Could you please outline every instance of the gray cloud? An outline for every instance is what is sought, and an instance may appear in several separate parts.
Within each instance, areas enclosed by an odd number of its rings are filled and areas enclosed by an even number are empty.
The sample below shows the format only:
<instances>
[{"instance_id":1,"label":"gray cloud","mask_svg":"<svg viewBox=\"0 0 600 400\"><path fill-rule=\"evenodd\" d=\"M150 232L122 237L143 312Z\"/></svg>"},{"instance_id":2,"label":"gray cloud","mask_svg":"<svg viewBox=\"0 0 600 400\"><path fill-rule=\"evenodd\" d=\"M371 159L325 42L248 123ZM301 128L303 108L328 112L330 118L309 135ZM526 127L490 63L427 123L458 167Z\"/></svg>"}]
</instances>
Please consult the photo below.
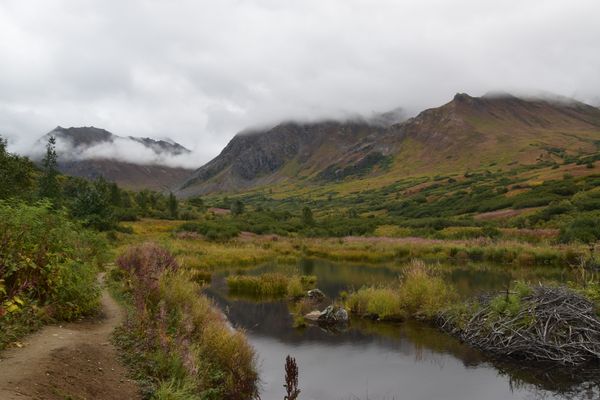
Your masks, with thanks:
<instances>
[{"instance_id":1,"label":"gray cloud","mask_svg":"<svg viewBox=\"0 0 600 400\"><path fill-rule=\"evenodd\" d=\"M598 49L600 4L595 0L510 0L499 2L472 0L328 0L230 0L161 2L150 0L111 1L101 0L6 0L0 3L0 134L8 136L13 150L26 152L37 138L55 126L99 126L124 136L169 137L192 149L200 164L215 156L235 133L249 126L264 125L287 119L313 119L371 113L402 107L411 113L447 102L456 91L480 95L492 90L528 92L543 90L597 104L600 91L600 53Z\"/></svg>"}]
</instances>

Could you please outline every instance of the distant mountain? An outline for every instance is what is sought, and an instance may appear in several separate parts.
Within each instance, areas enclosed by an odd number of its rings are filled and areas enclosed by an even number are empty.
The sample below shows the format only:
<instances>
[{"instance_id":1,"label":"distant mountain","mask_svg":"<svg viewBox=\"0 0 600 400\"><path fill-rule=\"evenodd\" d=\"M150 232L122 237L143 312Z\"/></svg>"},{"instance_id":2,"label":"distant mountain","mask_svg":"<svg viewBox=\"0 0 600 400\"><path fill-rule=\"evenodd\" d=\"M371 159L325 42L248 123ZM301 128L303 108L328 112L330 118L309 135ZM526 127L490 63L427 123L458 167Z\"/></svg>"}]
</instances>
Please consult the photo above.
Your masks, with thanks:
<instances>
[{"instance_id":1,"label":"distant mountain","mask_svg":"<svg viewBox=\"0 0 600 400\"><path fill-rule=\"evenodd\" d=\"M466 94L457 94L450 102L440 107L425 110L415 117L399 123L385 123L375 120L361 120L345 122L297 123L284 123L267 130L240 133L236 135L217 157L194 172L178 191L184 196L216 192L234 192L277 183L299 186L364 179L378 180L388 182L410 176L443 174L519 164L531 164L543 160L554 160L562 155L598 152L600 144L600 109L567 98L521 98L506 94L491 94L481 97L472 97Z\"/></svg>"},{"instance_id":2,"label":"distant mountain","mask_svg":"<svg viewBox=\"0 0 600 400\"><path fill-rule=\"evenodd\" d=\"M336 122L332 121L310 124L284 123L265 131L246 132L235 136L217 157L204 166L194 172L181 188L182 195L220 191L234 191L266 184L274 183L287 179L303 179L323 172L336 163L343 164L356 164L368 153L373 152L388 153L388 151L377 144L379 140L375 137L385 133L385 128L374 126L362 121L354 122Z\"/></svg>"},{"instance_id":3,"label":"distant mountain","mask_svg":"<svg viewBox=\"0 0 600 400\"><path fill-rule=\"evenodd\" d=\"M124 187L132 189L142 189L165 190L170 189L184 181L193 170L181 167L173 167L173 161L178 157L188 155L191 151L179 144L168 140L157 140L149 138L125 137L115 135L103 129L92 127L78 127L64 128L59 126L39 139L37 148L41 148L51 135L57 139L57 151L59 158L59 168L63 174L93 179L102 176L108 180L113 181Z\"/></svg>"}]
</instances>

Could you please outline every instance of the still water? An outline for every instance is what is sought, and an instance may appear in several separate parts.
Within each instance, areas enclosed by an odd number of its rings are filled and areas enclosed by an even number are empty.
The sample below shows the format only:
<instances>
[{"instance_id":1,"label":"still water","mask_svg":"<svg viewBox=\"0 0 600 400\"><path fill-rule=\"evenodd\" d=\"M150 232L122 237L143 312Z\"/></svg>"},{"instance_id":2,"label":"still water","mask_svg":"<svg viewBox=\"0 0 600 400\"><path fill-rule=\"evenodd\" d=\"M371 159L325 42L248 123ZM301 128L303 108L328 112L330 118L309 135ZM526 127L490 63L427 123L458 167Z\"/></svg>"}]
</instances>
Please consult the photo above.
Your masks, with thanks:
<instances>
[{"instance_id":1,"label":"still water","mask_svg":"<svg viewBox=\"0 0 600 400\"><path fill-rule=\"evenodd\" d=\"M523 371L512 365L493 364L478 352L425 324L410 321L399 324L384 324L354 319L346 330L329 331L313 325L302 329L294 328L287 302L233 298L228 295L223 275L217 275L207 292L224 311L234 326L244 329L257 352L262 383L261 400L282 400L284 393L284 359L289 354L296 358L299 368L300 400L352 399L397 400L564 399L600 399L600 389L586 379L576 382L571 378L564 378L560 371ZM315 275L318 280L317 286L333 299L341 292L367 284L384 283L397 278L401 271L401 266L379 265L338 264L319 260L304 260L295 266L264 265L243 273L254 274L274 271ZM563 281L569 278L568 272L549 267L537 268L518 268L502 266L469 265L465 266L441 266L442 274L465 296L472 296L483 291L503 289L516 279L531 281Z\"/></svg>"}]
</instances>

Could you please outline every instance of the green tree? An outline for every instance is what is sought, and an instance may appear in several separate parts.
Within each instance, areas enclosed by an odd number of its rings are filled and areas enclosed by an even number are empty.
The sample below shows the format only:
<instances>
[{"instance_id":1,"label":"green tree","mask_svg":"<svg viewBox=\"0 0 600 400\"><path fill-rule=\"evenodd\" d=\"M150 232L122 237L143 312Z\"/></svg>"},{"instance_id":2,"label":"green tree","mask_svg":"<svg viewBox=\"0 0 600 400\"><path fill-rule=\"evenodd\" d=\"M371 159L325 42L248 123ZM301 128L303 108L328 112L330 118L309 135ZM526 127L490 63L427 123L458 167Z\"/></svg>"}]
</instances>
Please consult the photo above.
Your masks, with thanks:
<instances>
[{"instance_id":1,"label":"green tree","mask_svg":"<svg viewBox=\"0 0 600 400\"><path fill-rule=\"evenodd\" d=\"M303 208L302 213L302 220L305 225L309 225L310 226L314 225L314 221L313 214L310 208L306 206L306 207Z\"/></svg>"},{"instance_id":2,"label":"green tree","mask_svg":"<svg viewBox=\"0 0 600 400\"><path fill-rule=\"evenodd\" d=\"M38 189L40 198L47 198L51 200L56 207L60 199L61 188L58 179L59 173L57 167L56 139L51 135L46 146L46 153L42 161L42 175L40 176Z\"/></svg>"},{"instance_id":3,"label":"green tree","mask_svg":"<svg viewBox=\"0 0 600 400\"><path fill-rule=\"evenodd\" d=\"M234 202L232 207L231 210L233 215L239 215L243 214L245 210L245 206L243 202L239 199Z\"/></svg>"},{"instance_id":4,"label":"green tree","mask_svg":"<svg viewBox=\"0 0 600 400\"><path fill-rule=\"evenodd\" d=\"M135 195L135 200L140 210L140 213L144 216L148 216L149 208L149 198L148 200L149 193L147 190L143 190L139 192Z\"/></svg>"},{"instance_id":5,"label":"green tree","mask_svg":"<svg viewBox=\"0 0 600 400\"><path fill-rule=\"evenodd\" d=\"M29 159L12 154L7 151L7 141L0 136L0 199L4 199L12 197L24 197L29 196L33 188L35 167Z\"/></svg>"},{"instance_id":6,"label":"green tree","mask_svg":"<svg viewBox=\"0 0 600 400\"><path fill-rule=\"evenodd\" d=\"M126 191L122 191L121 195L121 199L122 207L127 208L132 208L133 206L132 200L130 194Z\"/></svg>"},{"instance_id":7,"label":"green tree","mask_svg":"<svg viewBox=\"0 0 600 400\"><path fill-rule=\"evenodd\" d=\"M115 224L115 220L113 212L104 188L103 182L96 181L93 185L86 182L81 186L73 203L72 208L72 216L82 221L85 226L102 231L114 228Z\"/></svg>"},{"instance_id":8,"label":"green tree","mask_svg":"<svg viewBox=\"0 0 600 400\"><path fill-rule=\"evenodd\" d=\"M176 219L178 215L178 202L176 197L171 191L169 194L168 201L168 206L170 217Z\"/></svg>"},{"instance_id":9,"label":"green tree","mask_svg":"<svg viewBox=\"0 0 600 400\"><path fill-rule=\"evenodd\" d=\"M109 185L110 195L110 202L112 206L117 207L122 207L123 205L122 193L117 184L113 182L112 181Z\"/></svg>"}]
</instances>

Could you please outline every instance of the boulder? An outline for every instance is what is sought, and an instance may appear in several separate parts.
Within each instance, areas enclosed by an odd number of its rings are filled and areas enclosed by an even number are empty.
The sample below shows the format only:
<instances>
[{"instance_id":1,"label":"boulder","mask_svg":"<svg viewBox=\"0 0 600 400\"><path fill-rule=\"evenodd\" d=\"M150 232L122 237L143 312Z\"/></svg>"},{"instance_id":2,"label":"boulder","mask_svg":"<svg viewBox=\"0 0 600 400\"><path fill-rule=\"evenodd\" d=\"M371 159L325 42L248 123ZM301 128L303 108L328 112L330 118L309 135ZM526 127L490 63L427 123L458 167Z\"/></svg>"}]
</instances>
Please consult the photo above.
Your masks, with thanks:
<instances>
[{"instance_id":1,"label":"boulder","mask_svg":"<svg viewBox=\"0 0 600 400\"><path fill-rule=\"evenodd\" d=\"M318 321L320 316L321 316L321 312L317 310L313 310L315 311L310 312L304 316L305 319L316 322Z\"/></svg>"},{"instance_id":2,"label":"boulder","mask_svg":"<svg viewBox=\"0 0 600 400\"><path fill-rule=\"evenodd\" d=\"M320 314L318 321L323 323L330 324L343 324L348 323L349 319L348 312L342 307L337 306L333 305L329 305L325 310L323 310Z\"/></svg>"},{"instance_id":3,"label":"boulder","mask_svg":"<svg viewBox=\"0 0 600 400\"><path fill-rule=\"evenodd\" d=\"M312 289L307 292L307 297L312 300L321 300L325 298L326 297L324 293L321 290L317 289Z\"/></svg>"}]
</instances>

